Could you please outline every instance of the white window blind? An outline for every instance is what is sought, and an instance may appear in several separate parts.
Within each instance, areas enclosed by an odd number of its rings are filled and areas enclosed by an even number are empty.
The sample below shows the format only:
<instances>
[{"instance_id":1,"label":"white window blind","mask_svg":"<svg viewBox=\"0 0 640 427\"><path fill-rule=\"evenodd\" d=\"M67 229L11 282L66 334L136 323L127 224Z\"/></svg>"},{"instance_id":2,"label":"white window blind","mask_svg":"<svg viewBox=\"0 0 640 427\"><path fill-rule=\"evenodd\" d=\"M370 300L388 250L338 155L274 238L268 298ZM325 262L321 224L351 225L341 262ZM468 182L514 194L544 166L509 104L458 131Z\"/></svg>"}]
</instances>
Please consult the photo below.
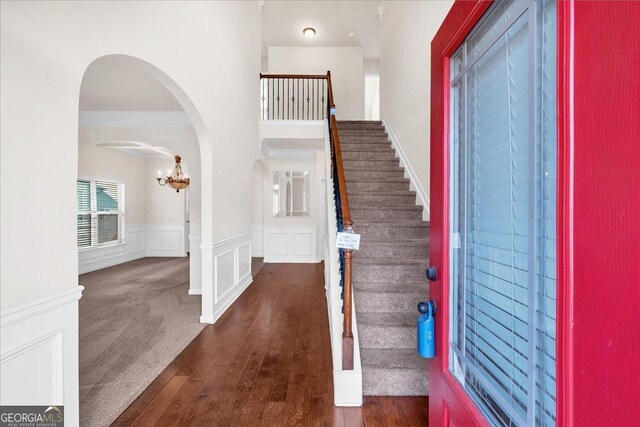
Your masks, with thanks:
<instances>
[{"instance_id":1,"label":"white window blind","mask_svg":"<svg viewBox=\"0 0 640 427\"><path fill-rule=\"evenodd\" d=\"M554 0L496 2L451 59L451 234L460 236L461 245L451 249L452 300L450 368L492 424L510 426L555 425L555 383L556 221L556 149L555 72L556 33Z\"/></svg>"},{"instance_id":2,"label":"white window blind","mask_svg":"<svg viewBox=\"0 0 640 427\"><path fill-rule=\"evenodd\" d=\"M124 185L114 182L91 179L77 179L77 242L80 249L121 242L124 216Z\"/></svg>"}]
</instances>

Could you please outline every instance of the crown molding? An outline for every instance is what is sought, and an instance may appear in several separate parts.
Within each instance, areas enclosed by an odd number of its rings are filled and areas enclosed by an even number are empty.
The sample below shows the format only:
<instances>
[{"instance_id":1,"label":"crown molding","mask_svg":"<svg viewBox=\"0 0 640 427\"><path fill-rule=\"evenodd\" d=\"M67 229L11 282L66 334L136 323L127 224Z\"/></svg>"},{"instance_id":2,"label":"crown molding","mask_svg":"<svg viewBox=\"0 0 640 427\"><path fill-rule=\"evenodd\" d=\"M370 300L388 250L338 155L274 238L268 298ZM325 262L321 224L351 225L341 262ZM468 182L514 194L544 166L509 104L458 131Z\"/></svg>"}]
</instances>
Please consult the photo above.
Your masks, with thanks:
<instances>
[{"instance_id":1,"label":"crown molding","mask_svg":"<svg viewBox=\"0 0 640 427\"><path fill-rule=\"evenodd\" d=\"M192 127L191 123L187 115L184 111L85 111L79 112L79 127L164 127L171 128Z\"/></svg>"}]
</instances>

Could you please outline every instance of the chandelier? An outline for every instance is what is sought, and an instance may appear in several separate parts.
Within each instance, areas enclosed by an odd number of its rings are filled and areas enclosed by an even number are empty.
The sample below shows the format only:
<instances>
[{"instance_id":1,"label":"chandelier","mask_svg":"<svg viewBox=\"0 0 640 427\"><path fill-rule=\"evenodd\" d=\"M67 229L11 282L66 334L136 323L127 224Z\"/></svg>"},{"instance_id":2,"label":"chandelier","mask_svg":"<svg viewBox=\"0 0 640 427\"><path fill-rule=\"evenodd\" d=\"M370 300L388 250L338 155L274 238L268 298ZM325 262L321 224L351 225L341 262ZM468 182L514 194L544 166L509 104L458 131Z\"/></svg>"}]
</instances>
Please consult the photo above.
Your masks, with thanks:
<instances>
[{"instance_id":1,"label":"chandelier","mask_svg":"<svg viewBox=\"0 0 640 427\"><path fill-rule=\"evenodd\" d=\"M182 189L184 189L188 186L190 182L190 178L183 173L180 163L181 161L181 157L175 154L175 166L173 171L169 170L166 178L163 178L159 170L157 179L159 185L163 186L167 184L178 192Z\"/></svg>"}]
</instances>

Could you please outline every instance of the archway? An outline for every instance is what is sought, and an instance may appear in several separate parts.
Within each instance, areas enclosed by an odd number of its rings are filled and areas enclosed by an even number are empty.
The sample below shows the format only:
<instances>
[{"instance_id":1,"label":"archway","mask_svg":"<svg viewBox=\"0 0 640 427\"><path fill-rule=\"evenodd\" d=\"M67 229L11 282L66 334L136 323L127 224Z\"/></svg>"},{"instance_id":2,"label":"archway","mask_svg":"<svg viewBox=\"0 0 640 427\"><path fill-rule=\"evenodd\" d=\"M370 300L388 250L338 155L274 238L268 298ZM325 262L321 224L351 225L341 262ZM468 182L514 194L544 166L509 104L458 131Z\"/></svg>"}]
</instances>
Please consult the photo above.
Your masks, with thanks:
<instances>
[{"instance_id":1,"label":"archway","mask_svg":"<svg viewBox=\"0 0 640 427\"><path fill-rule=\"evenodd\" d=\"M142 266L151 276L129 283L131 292L118 290L103 299L112 310L109 314L101 311L102 319L93 318L82 327L83 304L97 304L98 299L92 299L87 286L81 305L80 380L83 397L90 391L107 390L110 396L119 396L120 400L109 400L117 409L115 415L132 400L155 378L156 370L165 367L202 329L201 319L206 318L207 306L212 306L210 274L203 274L202 270L211 264L211 257L201 255L201 244L208 245L212 239L211 193L212 155L211 145L201 117L184 91L165 73L143 60L123 55L107 55L92 61L84 72L81 89L79 141L99 150L96 163L114 165L129 174L129 178L143 182L143 192L132 193L133 186L125 186L110 172L96 172L88 188L105 189L98 196L119 207L113 216L125 219L114 221L113 236L121 236L100 247L108 251L106 259L125 262L132 253L136 259L152 259L151 264ZM82 102L93 69L102 66L112 66L105 73L126 70L139 79L128 87L124 78L107 81L122 92L133 92L146 84L150 91L166 92L167 96L130 97L142 106L117 104L118 99L109 94L100 108L90 108ZM157 170L173 168L173 154L180 154L191 179L188 215L185 206L187 192L160 187L155 180ZM138 361L144 363L125 390L108 389L112 380L99 384L83 382L90 370L102 371L104 378L117 377L118 370L132 369ZM94 365L87 369L87 346L83 347L83 337L94 335L99 323L102 333L108 334L111 328L119 331L117 335L97 338L103 342L112 340L117 344L102 353L96 352L88 357ZM172 287L155 288L166 276L185 278L186 287L180 286L179 294L166 292ZM156 348L162 331L171 331L170 323L180 334L160 351ZM194 302L198 303L188 322L174 322L181 309ZM150 287L154 298L149 304L136 304L131 299L144 302L146 295L134 292L145 286ZM142 204L149 207L147 215L136 218L134 212ZM162 101L168 104L155 111L146 104ZM100 234L100 217L107 215L97 208L96 232ZM166 260L184 255L191 252L190 258L182 258L179 265ZM130 317L132 327L115 322L126 315ZM203 293L202 303L198 297L186 295ZM86 199L96 207L95 196ZM144 371L146 366L153 366L153 371ZM82 420L91 424L81 411ZM119 367L111 366L114 360L119 362ZM161 197L153 200L152 192ZM79 153L79 164L84 157ZM187 233L190 241L184 241Z\"/></svg>"}]
</instances>

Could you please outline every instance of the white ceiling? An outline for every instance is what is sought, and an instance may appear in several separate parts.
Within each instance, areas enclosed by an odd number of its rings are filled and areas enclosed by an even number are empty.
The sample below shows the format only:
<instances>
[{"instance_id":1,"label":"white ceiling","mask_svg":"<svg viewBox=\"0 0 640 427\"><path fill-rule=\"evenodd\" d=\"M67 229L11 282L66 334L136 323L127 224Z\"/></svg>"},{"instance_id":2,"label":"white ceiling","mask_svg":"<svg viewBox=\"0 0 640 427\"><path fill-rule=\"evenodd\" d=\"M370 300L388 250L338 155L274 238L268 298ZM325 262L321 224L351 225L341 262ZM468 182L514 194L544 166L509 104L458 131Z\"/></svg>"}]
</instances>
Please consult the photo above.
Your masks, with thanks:
<instances>
[{"instance_id":1,"label":"white ceiling","mask_svg":"<svg viewBox=\"0 0 640 427\"><path fill-rule=\"evenodd\" d=\"M182 107L166 88L146 72L138 67L115 57L105 57L98 59L91 64L86 71L82 83L80 95L80 110L89 111L183 111Z\"/></svg>"},{"instance_id":2,"label":"white ceiling","mask_svg":"<svg viewBox=\"0 0 640 427\"><path fill-rule=\"evenodd\" d=\"M266 1L262 8L262 58L267 59L267 47L272 46L318 46L325 47L332 46L363 47L364 60L377 60L379 56L380 36L380 24L378 20L377 11L381 1L344 1ZM313 39L306 39L301 32L306 27L313 27L317 33ZM348 37L350 32L356 33L353 38Z\"/></svg>"}]
</instances>

